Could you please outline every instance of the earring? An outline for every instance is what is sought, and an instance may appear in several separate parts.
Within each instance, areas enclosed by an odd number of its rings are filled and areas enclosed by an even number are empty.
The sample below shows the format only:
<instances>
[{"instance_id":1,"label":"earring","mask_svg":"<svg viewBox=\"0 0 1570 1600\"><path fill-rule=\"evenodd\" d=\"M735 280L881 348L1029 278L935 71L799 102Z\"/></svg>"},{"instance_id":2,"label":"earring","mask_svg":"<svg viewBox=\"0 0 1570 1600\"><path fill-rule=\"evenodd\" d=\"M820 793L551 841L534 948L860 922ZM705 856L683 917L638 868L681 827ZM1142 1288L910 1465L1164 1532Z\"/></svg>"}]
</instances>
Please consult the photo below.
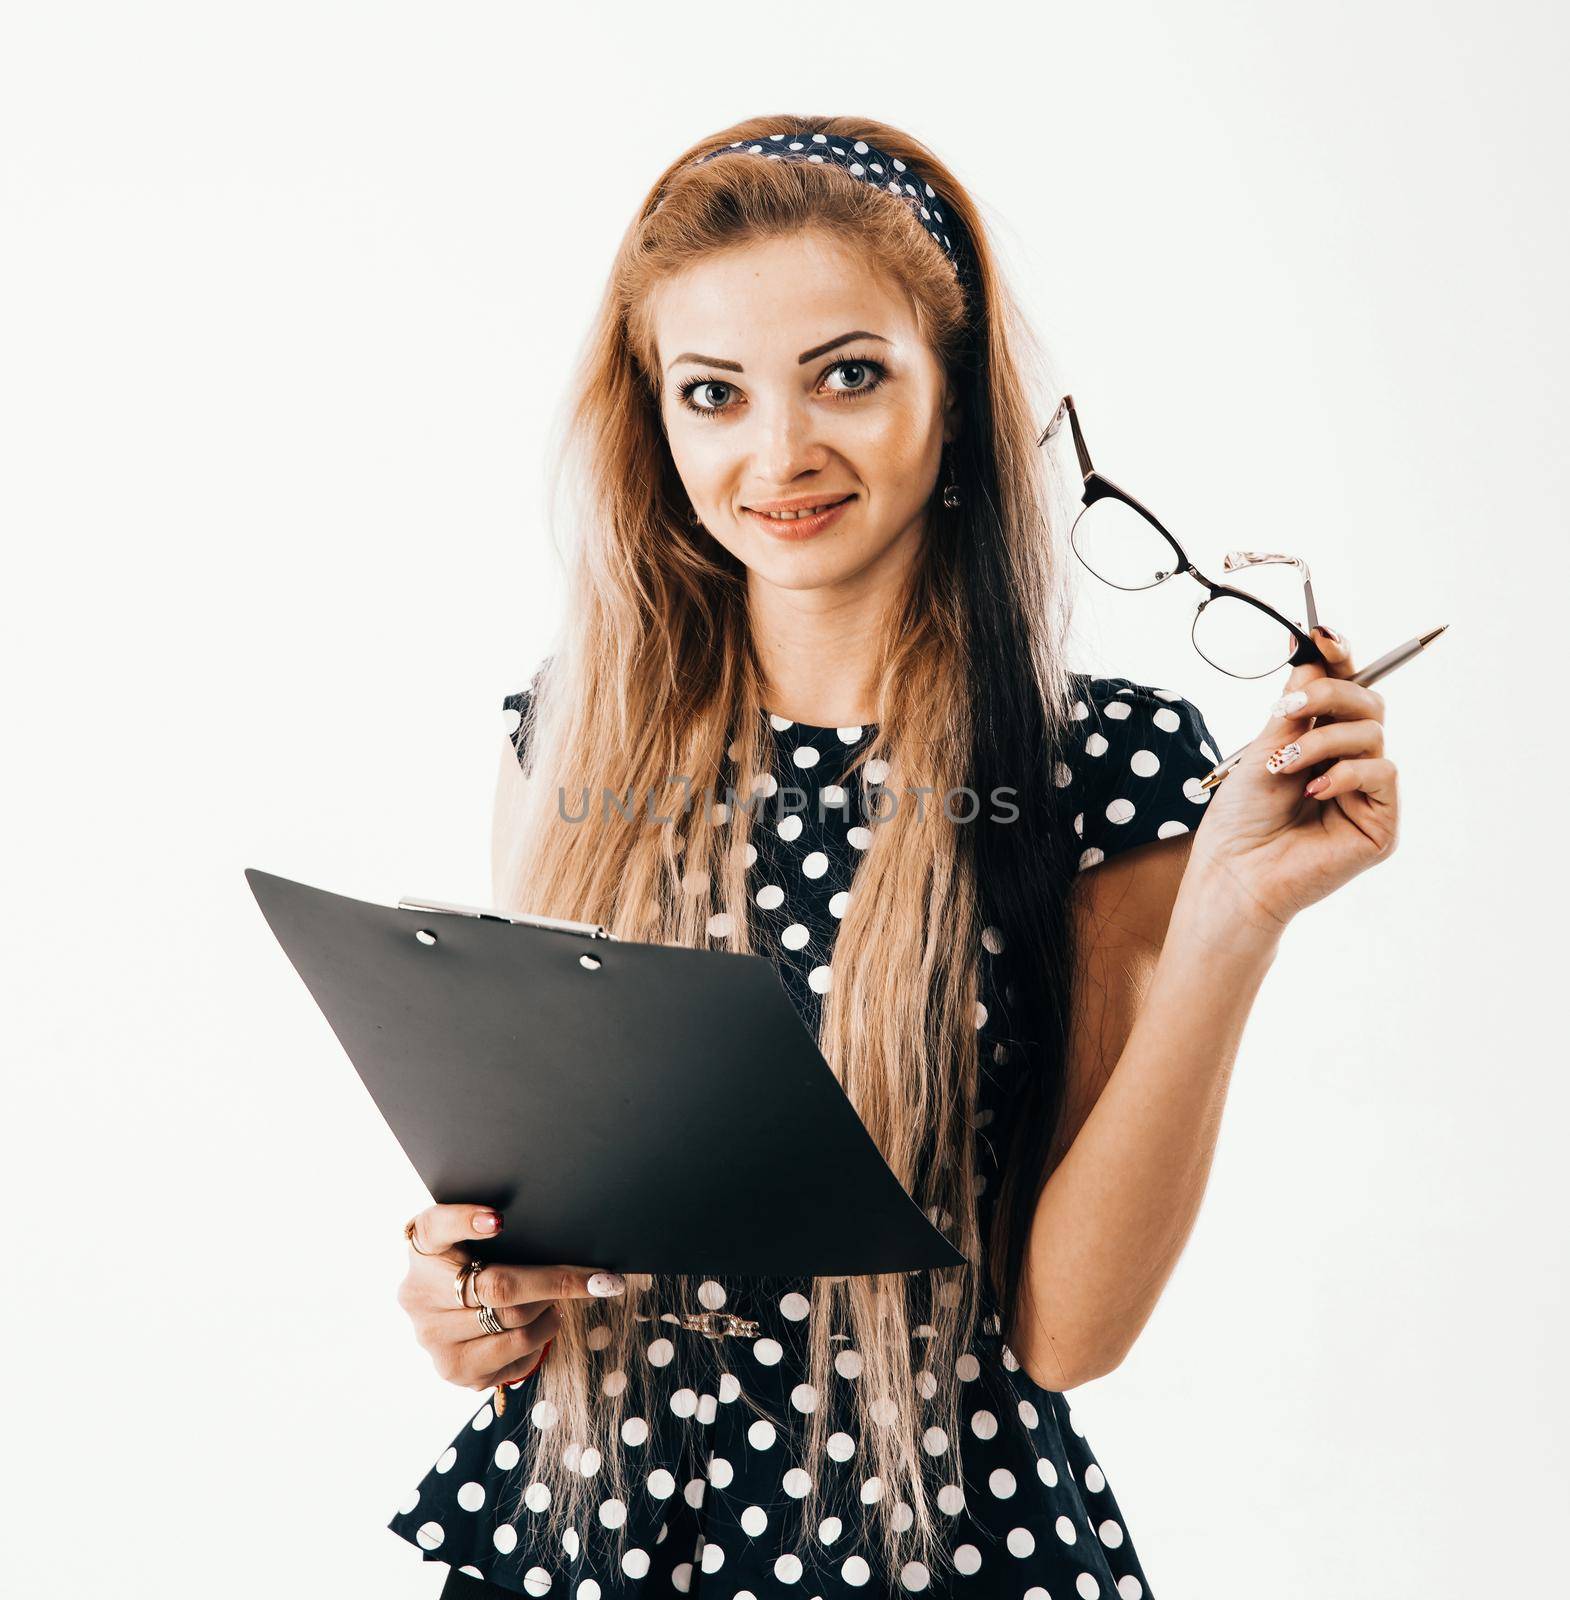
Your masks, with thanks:
<instances>
[{"instance_id":1,"label":"earring","mask_svg":"<svg viewBox=\"0 0 1570 1600\"><path fill-rule=\"evenodd\" d=\"M955 509L960 506L962 498L958 484L952 480L952 475L950 481L943 486L942 493L942 504L949 509ZM947 460L946 449L944 455Z\"/></svg>"}]
</instances>

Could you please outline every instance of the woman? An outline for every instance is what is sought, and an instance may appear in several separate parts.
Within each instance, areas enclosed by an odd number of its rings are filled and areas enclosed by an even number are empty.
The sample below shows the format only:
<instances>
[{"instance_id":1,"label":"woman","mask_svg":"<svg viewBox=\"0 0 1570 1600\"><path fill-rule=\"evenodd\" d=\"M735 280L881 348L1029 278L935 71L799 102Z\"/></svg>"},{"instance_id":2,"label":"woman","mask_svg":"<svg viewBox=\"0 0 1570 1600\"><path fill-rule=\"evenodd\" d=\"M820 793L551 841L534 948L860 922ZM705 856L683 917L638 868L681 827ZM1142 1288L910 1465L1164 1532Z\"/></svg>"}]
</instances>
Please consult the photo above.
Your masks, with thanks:
<instances>
[{"instance_id":1,"label":"woman","mask_svg":"<svg viewBox=\"0 0 1570 1600\"><path fill-rule=\"evenodd\" d=\"M858 119L743 122L672 164L622 241L577 387L568 470L589 492L577 539L567 627L516 711L499 781L493 866L499 906L606 923L618 936L766 954L895 1174L968 1259L964 1269L843 1279L691 1278L492 1265L470 1280L486 1312L453 1299L464 1243L508 1224L477 1206L436 1205L415 1220L401 1300L443 1377L497 1391L430 1470L390 1526L451 1569L443 1595L713 1592L742 1597L913 1592L935 1586L1028 1600L1151 1592L1109 1485L1069 1410L1064 1391L1115 1369L1147 1321L1198 1212L1238 1038L1289 920L1395 848L1396 770L1383 753L1382 698L1354 684L1346 646L1322 632L1323 665L1298 666L1244 761L1212 792L1197 783L1223 752L1193 704L1170 692L1064 667L1065 575L1024 332L969 198L936 156L899 130Z\"/></svg>"}]
</instances>

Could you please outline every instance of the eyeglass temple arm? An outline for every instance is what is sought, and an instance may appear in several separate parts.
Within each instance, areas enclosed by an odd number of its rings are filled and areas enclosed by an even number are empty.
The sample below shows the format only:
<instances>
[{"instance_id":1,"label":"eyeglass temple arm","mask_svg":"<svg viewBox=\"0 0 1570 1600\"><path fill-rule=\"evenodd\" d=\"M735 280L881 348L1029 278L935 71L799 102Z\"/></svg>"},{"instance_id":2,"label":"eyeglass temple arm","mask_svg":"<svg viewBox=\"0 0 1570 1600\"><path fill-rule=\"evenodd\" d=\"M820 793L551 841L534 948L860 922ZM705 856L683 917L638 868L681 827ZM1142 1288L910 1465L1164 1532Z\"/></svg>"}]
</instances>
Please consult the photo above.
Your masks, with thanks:
<instances>
[{"instance_id":1,"label":"eyeglass temple arm","mask_svg":"<svg viewBox=\"0 0 1570 1600\"><path fill-rule=\"evenodd\" d=\"M1037 441L1038 447L1056 435L1060 428L1065 413L1069 419L1079 464L1083 476L1088 478L1094 470L1075 408L1072 395L1065 395L1061 401L1051 420Z\"/></svg>"},{"instance_id":2,"label":"eyeglass temple arm","mask_svg":"<svg viewBox=\"0 0 1570 1600\"><path fill-rule=\"evenodd\" d=\"M1318 626L1317 609L1312 587L1310 572L1307 563L1299 557L1282 554L1235 550L1227 553L1223 562L1223 571L1236 571L1246 567L1264 564L1289 564L1299 568L1303 579L1307 622L1310 629Z\"/></svg>"}]
</instances>

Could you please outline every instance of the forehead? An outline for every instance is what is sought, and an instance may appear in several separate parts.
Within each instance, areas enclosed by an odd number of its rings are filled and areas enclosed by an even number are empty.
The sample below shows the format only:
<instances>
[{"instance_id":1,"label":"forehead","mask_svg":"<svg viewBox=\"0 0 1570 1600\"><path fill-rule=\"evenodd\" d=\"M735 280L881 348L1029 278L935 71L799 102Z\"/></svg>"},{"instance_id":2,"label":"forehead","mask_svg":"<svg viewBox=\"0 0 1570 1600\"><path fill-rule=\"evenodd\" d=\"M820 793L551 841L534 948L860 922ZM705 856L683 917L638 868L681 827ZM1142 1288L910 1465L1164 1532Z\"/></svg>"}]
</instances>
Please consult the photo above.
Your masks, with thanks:
<instances>
[{"instance_id":1,"label":"forehead","mask_svg":"<svg viewBox=\"0 0 1570 1600\"><path fill-rule=\"evenodd\" d=\"M915 340L917 330L912 308L900 285L875 270L865 255L823 236L811 234L756 242L719 253L662 282L651 303L652 324L662 366L680 352L689 350L746 363L778 360L794 368L801 350L843 333L860 328L898 341Z\"/></svg>"}]
</instances>

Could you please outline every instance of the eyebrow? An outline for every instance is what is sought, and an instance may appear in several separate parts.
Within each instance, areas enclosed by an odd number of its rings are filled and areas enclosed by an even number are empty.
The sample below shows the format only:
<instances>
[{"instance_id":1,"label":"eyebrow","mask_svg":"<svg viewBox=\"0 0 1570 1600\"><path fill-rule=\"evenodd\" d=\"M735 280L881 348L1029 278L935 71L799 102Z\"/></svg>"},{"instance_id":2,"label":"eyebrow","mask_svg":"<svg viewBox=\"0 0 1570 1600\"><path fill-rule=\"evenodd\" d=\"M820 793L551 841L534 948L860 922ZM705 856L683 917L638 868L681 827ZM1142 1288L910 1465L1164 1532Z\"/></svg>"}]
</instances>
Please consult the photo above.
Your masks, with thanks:
<instances>
[{"instance_id":1,"label":"eyebrow","mask_svg":"<svg viewBox=\"0 0 1570 1600\"><path fill-rule=\"evenodd\" d=\"M804 352L798 358L798 364L804 364L842 345L860 339L873 339L885 343L891 342L881 335L864 330L848 332ZM745 369L738 362L687 352L674 358L667 367L667 371L684 362L715 367L740 373Z\"/></svg>"}]
</instances>

